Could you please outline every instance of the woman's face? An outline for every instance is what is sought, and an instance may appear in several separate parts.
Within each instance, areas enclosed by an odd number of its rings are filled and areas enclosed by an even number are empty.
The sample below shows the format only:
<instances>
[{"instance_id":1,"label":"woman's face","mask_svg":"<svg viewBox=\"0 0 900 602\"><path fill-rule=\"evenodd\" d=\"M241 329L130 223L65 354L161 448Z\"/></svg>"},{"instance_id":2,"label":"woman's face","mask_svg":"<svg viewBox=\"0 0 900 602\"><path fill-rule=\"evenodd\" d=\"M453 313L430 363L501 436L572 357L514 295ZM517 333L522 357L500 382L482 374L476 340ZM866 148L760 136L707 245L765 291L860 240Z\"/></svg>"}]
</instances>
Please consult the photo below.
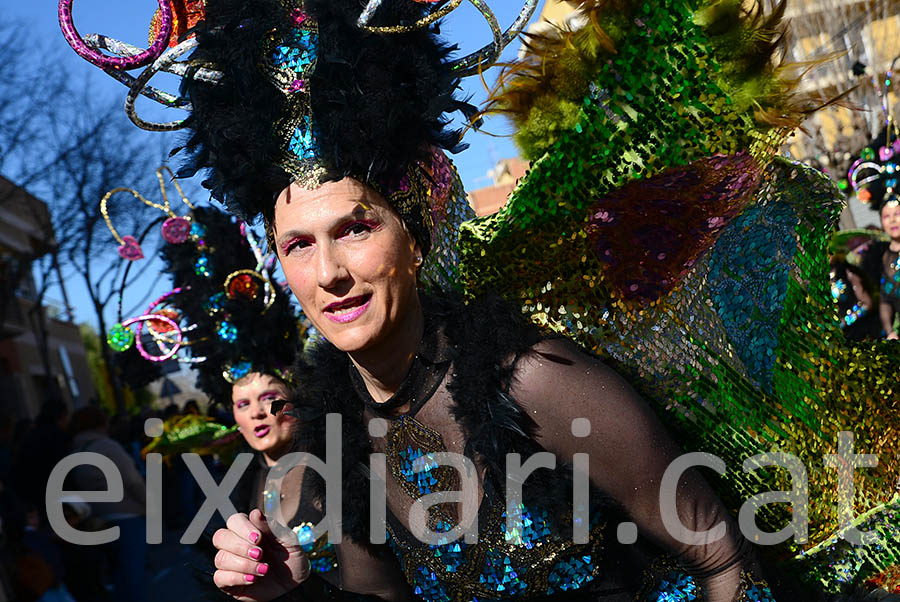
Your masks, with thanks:
<instances>
[{"instance_id":1,"label":"woman's face","mask_svg":"<svg viewBox=\"0 0 900 602\"><path fill-rule=\"evenodd\" d=\"M287 388L284 382L274 376L258 373L251 373L235 383L232 388L233 414L243 436L251 448L264 454L268 460L275 461L289 449L293 439L293 430L294 418L285 414L284 409L273 416L270 412L272 401L286 398Z\"/></svg>"},{"instance_id":2,"label":"woman's face","mask_svg":"<svg viewBox=\"0 0 900 602\"><path fill-rule=\"evenodd\" d=\"M900 204L893 202L889 202L881 210L882 227L891 239L900 239Z\"/></svg>"},{"instance_id":3,"label":"woman's face","mask_svg":"<svg viewBox=\"0 0 900 602\"><path fill-rule=\"evenodd\" d=\"M389 340L393 331L403 320L416 298L416 271L421 262L420 250L396 213L382 196L355 180L346 178L337 182L329 182L314 190L307 190L293 184L282 192L276 201L273 232L277 250L287 281L306 315L321 335L344 352L364 351Z\"/></svg>"}]
</instances>

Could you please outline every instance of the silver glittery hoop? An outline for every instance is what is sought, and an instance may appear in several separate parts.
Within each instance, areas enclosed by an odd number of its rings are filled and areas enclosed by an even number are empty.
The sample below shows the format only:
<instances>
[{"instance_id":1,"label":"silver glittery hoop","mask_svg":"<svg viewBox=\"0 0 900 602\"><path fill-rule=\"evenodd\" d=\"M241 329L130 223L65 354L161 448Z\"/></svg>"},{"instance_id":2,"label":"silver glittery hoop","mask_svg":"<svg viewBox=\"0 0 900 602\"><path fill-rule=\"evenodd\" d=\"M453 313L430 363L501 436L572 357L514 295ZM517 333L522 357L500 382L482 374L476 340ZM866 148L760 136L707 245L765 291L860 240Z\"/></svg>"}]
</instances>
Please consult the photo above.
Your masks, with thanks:
<instances>
[{"instance_id":1,"label":"silver glittery hoop","mask_svg":"<svg viewBox=\"0 0 900 602\"><path fill-rule=\"evenodd\" d=\"M872 161L857 163L851 169L849 179L854 190L858 190L859 187L878 180L881 178L885 168L880 164ZM876 172L876 173L860 180L856 179L858 174L865 170L871 170Z\"/></svg>"},{"instance_id":2,"label":"silver glittery hoop","mask_svg":"<svg viewBox=\"0 0 900 602\"><path fill-rule=\"evenodd\" d=\"M139 54L143 49L101 34L89 34L84 37L85 44L93 50L105 50L116 56L125 57ZM141 91L144 96L162 105L172 108L183 108L189 105L188 101L167 92L148 86ZM112 68L104 68L103 71L129 88L133 86L137 78L125 71Z\"/></svg>"},{"instance_id":3,"label":"silver glittery hoop","mask_svg":"<svg viewBox=\"0 0 900 602\"><path fill-rule=\"evenodd\" d=\"M493 41L475 53L469 55L458 61L454 61L451 65L451 69L458 71L460 78L468 73L460 70L459 64L463 61L471 60L476 62L478 66L484 64L492 65L499 57L504 47L504 34L501 29L496 16L485 1L481 0L469 0L479 11L486 20L492 32Z\"/></svg>"},{"instance_id":4,"label":"silver glittery hoop","mask_svg":"<svg viewBox=\"0 0 900 602\"><path fill-rule=\"evenodd\" d=\"M479 50L451 63L451 68L460 78L476 74L489 67L497 61L504 48L510 44L522 31L535 12L539 0L525 0L523 7L515 21L506 31L502 31L495 14L485 0L469 0L488 22L494 39ZM390 34L403 33L429 26L439 19L448 15L462 4L462 0L452 0L446 5L411 25L375 26L368 25L378 8L383 4L384 0L369 0L361 13L357 23L359 27L369 32L381 34Z\"/></svg>"},{"instance_id":5,"label":"silver glittery hoop","mask_svg":"<svg viewBox=\"0 0 900 602\"><path fill-rule=\"evenodd\" d=\"M177 59L197 46L197 38L190 38L169 49L142 72L134 81L126 98L125 109L128 116L134 124L143 129L151 131L174 131L184 127L184 119L162 123L145 121L137 115L135 108L135 102L138 96L142 94L151 78L160 71L167 71L175 73L174 65L178 65L183 77L189 67L184 63L176 63ZM222 77L222 73L203 68L199 68L193 77L206 81L214 82ZM191 110L190 104L186 101L177 107L186 110Z\"/></svg>"},{"instance_id":6,"label":"silver glittery hoop","mask_svg":"<svg viewBox=\"0 0 900 602\"><path fill-rule=\"evenodd\" d=\"M126 111L129 117L138 127L152 131L168 131L180 129L182 122L156 123L144 121L135 112L134 103L138 94L166 107L190 110L190 102L186 99L148 85L148 81L159 71L164 71L182 78L186 77L214 83L224 77L221 72L204 67L195 68L191 61L179 61L173 60L197 45L193 38L169 49L159 57L137 77L122 70L104 67L104 72L131 89L126 100ZM93 50L104 50L116 56L127 57L143 53L143 49L102 34L89 34L84 37L85 44Z\"/></svg>"},{"instance_id":7,"label":"silver glittery hoop","mask_svg":"<svg viewBox=\"0 0 900 602\"><path fill-rule=\"evenodd\" d=\"M479 50L453 62L451 67L459 77L465 77L476 74L492 65L498 60L502 50L512 42L524 29L536 10L538 0L526 0L517 18L509 28L501 34L499 42L495 39L493 43L486 45ZM481 11L480 5L488 6L483 0L471 0Z\"/></svg>"},{"instance_id":8,"label":"silver glittery hoop","mask_svg":"<svg viewBox=\"0 0 900 602\"><path fill-rule=\"evenodd\" d=\"M144 49L102 34L87 34L84 41L93 49L103 49L117 56L126 57L141 53ZM180 77L186 77L194 64L190 61L167 63L163 70ZM223 76L222 72L202 67L195 70L191 77L195 79L212 82L220 80ZM131 86L131 82L125 85ZM113 73L109 73L114 77Z\"/></svg>"},{"instance_id":9,"label":"silver glittery hoop","mask_svg":"<svg viewBox=\"0 0 900 602\"><path fill-rule=\"evenodd\" d=\"M357 22L357 25L362 28L368 24L374 14L381 5L384 0L369 0L369 1L361 14Z\"/></svg>"}]
</instances>

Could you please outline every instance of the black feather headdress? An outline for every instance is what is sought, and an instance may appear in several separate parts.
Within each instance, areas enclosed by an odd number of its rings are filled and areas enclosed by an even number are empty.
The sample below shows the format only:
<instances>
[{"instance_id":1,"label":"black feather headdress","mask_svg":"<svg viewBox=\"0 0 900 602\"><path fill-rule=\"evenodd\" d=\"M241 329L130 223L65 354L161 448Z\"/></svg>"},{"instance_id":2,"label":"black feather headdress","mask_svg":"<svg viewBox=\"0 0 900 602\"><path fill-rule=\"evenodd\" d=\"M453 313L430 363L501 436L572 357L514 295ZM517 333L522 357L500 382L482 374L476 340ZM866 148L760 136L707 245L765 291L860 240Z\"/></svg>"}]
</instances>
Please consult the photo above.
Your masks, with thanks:
<instances>
[{"instance_id":1,"label":"black feather headdress","mask_svg":"<svg viewBox=\"0 0 900 602\"><path fill-rule=\"evenodd\" d=\"M165 266L179 292L170 297L169 306L177 312L181 322L191 325L188 334L192 366L197 372L197 387L206 393L213 402L230 403L232 383L250 372L262 372L290 380L287 370L293 362L298 349L300 332L297 315L290 303L288 294L275 283L271 271L263 267L257 271L259 261L239 223L221 210L198 207L191 214L191 237L181 244L167 244L161 253Z\"/></svg>"},{"instance_id":2,"label":"black feather headdress","mask_svg":"<svg viewBox=\"0 0 900 602\"><path fill-rule=\"evenodd\" d=\"M440 42L434 28L416 29L402 34L378 35L357 26L361 6L356 0L308 0L304 3L261 0L251 3L240 0L208 0L205 19L195 29L199 46L191 57L193 65L215 64L224 76L215 83L185 77L182 90L194 109L186 123L190 133L184 149L189 157L181 175L207 170L206 187L233 212L249 220L261 215L270 220L275 196L293 180L310 184L352 176L373 187L391 201L424 247L428 248L422 210L402 210L411 204L392 199L399 192L408 201L410 185L424 189L412 192L427 198L435 149L459 151L461 133L449 126L448 115L458 110L470 116L475 108L454 96L460 82L450 66L449 55L453 49ZM394 23L414 22L428 10L422 3L394 2L376 12L376 19Z\"/></svg>"},{"instance_id":3,"label":"black feather headdress","mask_svg":"<svg viewBox=\"0 0 900 602\"><path fill-rule=\"evenodd\" d=\"M461 77L480 75L525 28L539 0L525 0L517 19L503 31L487 0L471 1L490 26L492 41L473 53L451 58L456 48L439 39L438 23L462 4L462 0L176 0L161 2L150 26L151 46L144 50L99 33L81 37L72 20L72 0L59 0L60 27L66 40L78 54L130 88L124 107L133 124L151 131L188 130L185 140L173 153L182 156L181 178L203 173L205 187L234 214L252 223L261 215L271 236L276 196L293 182L309 189L350 176L373 189L393 206L421 247L424 261L418 273L423 285L455 286L455 244L460 223L473 216L458 175L445 153L462 150L462 131L451 126L450 116L458 111L477 127L476 108L457 96ZM149 122L136 115L135 100L142 95L164 106L188 110L188 118L167 122ZM180 97L150 86L150 79L163 70L181 78Z\"/></svg>"}]
</instances>

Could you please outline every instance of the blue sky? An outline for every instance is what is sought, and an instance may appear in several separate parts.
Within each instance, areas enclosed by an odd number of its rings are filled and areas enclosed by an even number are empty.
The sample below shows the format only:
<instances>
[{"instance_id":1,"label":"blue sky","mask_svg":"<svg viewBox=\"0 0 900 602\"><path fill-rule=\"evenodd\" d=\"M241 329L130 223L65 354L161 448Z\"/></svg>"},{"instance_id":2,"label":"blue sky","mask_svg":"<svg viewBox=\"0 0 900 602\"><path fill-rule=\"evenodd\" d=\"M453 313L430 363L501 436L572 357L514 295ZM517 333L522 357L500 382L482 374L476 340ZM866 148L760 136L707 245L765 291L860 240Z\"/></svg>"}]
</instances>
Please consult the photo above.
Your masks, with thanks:
<instances>
[{"instance_id":1,"label":"blue sky","mask_svg":"<svg viewBox=\"0 0 900 602\"><path fill-rule=\"evenodd\" d=\"M5 2L2 18L21 19L31 30L33 35L47 42L52 52L59 57L59 68L89 83L100 97L119 98L124 102L127 89L76 55L68 46L59 30L56 3L51 0L37 0L33 2ZM146 48L150 20L158 5L153 0L74 0L74 23L81 34L100 33ZM471 148L453 158L468 190L491 184L486 174L496 161L517 154L510 138L469 131L466 138ZM442 34L460 46L462 54L478 49L490 40L490 30L477 10L465 3L444 22ZM76 321L95 322L84 292L76 282L66 287L76 313ZM492 4L499 20L504 28L515 19L522 6L509 0L494 0ZM149 119L166 120L177 119L178 112L165 110L142 98L138 103L139 113ZM472 97L472 103L481 103L486 97L484 86L477 76L463 81L465 94ZM165 283L157 283L150 292L151 278L142 290L127 291L125 306L129 305L127 298L138 300L148 292L154 296L166 290ZM497 118L487 120L484 129L492 134L508 134L511 130L506 120ZM165 75L153 80L152 85L174 92L178 85L173 77ZM515 42L504 54L505 59L513 57L519 45ZM496 69L485 73L486 80L493 84ZM169 137L173 147L178 141L177 134L158 134ZM50 298L62 298L58 291L50 290ZM110 260L116 259L115 248L110 248ZM205 197L201 195L196 201L202 201Z\"/></svg>"}]
</instances>

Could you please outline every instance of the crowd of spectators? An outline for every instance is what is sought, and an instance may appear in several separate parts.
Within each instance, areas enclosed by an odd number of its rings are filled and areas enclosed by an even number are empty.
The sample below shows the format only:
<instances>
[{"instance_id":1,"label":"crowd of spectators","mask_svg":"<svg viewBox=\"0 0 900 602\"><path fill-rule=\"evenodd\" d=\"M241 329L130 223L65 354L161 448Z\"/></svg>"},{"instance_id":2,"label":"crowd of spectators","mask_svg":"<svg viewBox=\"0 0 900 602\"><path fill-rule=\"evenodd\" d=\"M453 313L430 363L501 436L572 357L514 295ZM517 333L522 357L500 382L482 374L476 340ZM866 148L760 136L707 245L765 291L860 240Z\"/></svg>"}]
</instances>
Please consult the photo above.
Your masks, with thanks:
<instances>
[{"instance_id":1,"label":"crowd of spectators","mask_svg":"<svg viewBox=\"0 0 900 602\"><path fill-rule=\"evenodd\" d=\"M144 422L156 416L163 419L187 412L200 413L196 401L180 409L174 403L163 410L110 418L96 403L71 412L64 402L54 399L45 402L36 418L14 421L9 414L0 414L0 598L24 602L145 602L147 598L146 569L147 565L145 467L140 450L150 441L144 433ZM124 493L122 501L111 503L86 501L81 495L66 492L105 491L108 487L104 474L95 466L83 465L72 469L65 477L63 494L56 500L46 499L48 480L56 464L67 455L79 452L95 453L111 460L121 475ZM193 517L199 506L201 492L182 462L164 463L162 496L164 525L169 530L182 529ZM47 502L60 502L66 523L80 531L95 532L118 526L120 536L111 543L99 545L79 545L66 541L52 528L47 510Z\"/></svg>"}]
</instances>

